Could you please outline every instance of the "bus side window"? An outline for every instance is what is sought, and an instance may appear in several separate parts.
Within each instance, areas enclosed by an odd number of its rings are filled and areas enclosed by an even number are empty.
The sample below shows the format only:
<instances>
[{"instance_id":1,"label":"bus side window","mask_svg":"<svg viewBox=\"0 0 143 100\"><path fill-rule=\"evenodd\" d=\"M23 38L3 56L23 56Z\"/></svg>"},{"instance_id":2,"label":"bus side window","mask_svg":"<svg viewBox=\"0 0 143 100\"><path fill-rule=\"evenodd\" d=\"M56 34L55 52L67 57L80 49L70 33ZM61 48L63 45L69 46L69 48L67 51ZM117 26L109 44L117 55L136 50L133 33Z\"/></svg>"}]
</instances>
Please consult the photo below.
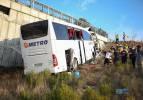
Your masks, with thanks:
<instances>
[{"instance_id":1,"label":"bus side window","mask_svg":"<svg viewBox=\"0 0 143 100\"><path fill-rule=\"evenodd\" d=\"M91 36L88 32L84 31L83 32L83 39L86 40L91 40Z\"/></svg>"},{"instance_id":2,"label":"bus side window","mask_svg":"<svg viewBox=\"0 0 143 100\"><path fill-rule=\"evenodd\" d=\"M83 33L81 29L79 34L81 39L83 39Z\"/></svg>"},{"instance_id":3,"label":"bus side window","mask_svg":"<svg viewBox=\"0 0 143 100\"><path fill-rule=\"evenodd\" d=\"M56 36L57 40L69 40L67 31L67 27L65 25L53 22L53 25Z\"/></svg>"},{"instance_id":4,"label":"bus side window","mask_svg":"<svg viewBox=\"0 0 143 100\"><path fill-rule=\"evenodd\" d=\"M76 39L81 40L83 37L82 31L80 30L76 30L75 33Z\"/></svg>"},{"instance_id":5,"label":"bus side window","mask_svg":"<svg viewBox=\"0 0 143 100\"><path fill-rule=\"evenodd\" d=\"M74 29L73 28L69 28L68 30L68 34L69 40L73 40L74 38Z\"/></svg>"}]
</instances>

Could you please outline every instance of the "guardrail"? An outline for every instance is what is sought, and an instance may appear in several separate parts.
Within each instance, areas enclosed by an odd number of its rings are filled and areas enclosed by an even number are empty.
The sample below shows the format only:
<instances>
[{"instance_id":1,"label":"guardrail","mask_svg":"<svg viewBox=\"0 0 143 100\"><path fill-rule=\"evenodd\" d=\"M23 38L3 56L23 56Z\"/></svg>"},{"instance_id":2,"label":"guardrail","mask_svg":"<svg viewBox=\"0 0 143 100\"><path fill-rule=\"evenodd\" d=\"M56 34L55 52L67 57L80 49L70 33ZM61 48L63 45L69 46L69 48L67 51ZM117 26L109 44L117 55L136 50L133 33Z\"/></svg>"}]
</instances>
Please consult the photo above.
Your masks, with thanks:
<instances>
[{"instance_id":1,"label":"guardrail","mask_svg":"<svg viewBox=\"0 0 143 100\"><path fill-rule=\"evenodd\" d=\"M29 0L11 0L16 2L24 5L35 9L45 13L52 16L65 21L71 23L85 27L87 26L91 26L89 24L83 21L79 21L79 20L71 16L57 10L49 6L38 2L39 1Z\"/></svg>"},{"instance_id":2,"label":"guardrail","mask_svg":"<svg viewBox=\"0 0 143 100\"><path fill-rule=\"evenodd\" d=\"M83 21L81 21L71 16L66 14L51 7L47 5L46 5L34 0L11 0L16 2L24 5L35 9L45 13L49 15L65 21L70 23L84 27L90 27L91 25L90 24ZM103 32L99 33L97 33L105 37L108 37L108 34L103 34Z\"/></svg>"}]
</instances>

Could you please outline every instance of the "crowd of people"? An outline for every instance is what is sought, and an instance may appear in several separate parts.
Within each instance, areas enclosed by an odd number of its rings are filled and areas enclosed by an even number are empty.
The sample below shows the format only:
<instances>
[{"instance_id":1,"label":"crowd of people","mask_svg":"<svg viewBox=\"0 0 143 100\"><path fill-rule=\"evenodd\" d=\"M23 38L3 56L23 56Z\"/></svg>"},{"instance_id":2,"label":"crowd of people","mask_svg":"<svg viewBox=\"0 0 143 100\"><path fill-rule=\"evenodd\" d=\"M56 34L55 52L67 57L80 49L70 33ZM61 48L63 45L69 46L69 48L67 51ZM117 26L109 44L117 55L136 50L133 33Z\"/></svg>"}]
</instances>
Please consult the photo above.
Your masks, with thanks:
<instances>
[{"instance_id":1,"label":"crowd of people","mask_svg":"<svg viewBox=\"0 0 143 100\"><path fill-rule=\"evenodd\" d=\"M122 64L127 64L129 60L131 62L132 66L134 69L137 68L141 69L143 66L143 46L139 44L135 45L137 46L133 45L127 45L130 43L124 42L123 43L119 44L121 43L117 43L108 50L104 51L104 59L105 57L104 64L105 66L111 64L109 63L117 64L120 60Z\"/></svg>"}]
</instances>

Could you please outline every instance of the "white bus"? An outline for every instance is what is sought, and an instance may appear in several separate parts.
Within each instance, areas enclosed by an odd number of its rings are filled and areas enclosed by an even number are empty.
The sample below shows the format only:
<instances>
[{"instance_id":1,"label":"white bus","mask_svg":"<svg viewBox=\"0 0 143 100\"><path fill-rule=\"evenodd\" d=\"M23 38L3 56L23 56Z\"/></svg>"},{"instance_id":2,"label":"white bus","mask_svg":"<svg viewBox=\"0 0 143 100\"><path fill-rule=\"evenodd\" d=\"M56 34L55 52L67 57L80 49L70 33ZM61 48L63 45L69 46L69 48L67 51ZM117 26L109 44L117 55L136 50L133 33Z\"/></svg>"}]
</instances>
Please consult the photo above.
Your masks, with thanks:
<instances>
[{"instance_id":1,"label":"white bus","mask_svg":"<svg viewBox=\"0 0 143 100\"><path fill-rule=\"evenodd\" d=\"M91 39L90 33L85 29L76 25L70 23L64 22L58 22L50 20L43 20L45 21L41 21L35 22L21 26L21 39L20 37L22 55L24 63L24 73L35 72L37 73L43 71L47 69L52 73L57 73L69 70L73 68L77 67L78 64L82 64L89 60L93 58L94 47L94 43Z\"/></svg>"}]
</instances>

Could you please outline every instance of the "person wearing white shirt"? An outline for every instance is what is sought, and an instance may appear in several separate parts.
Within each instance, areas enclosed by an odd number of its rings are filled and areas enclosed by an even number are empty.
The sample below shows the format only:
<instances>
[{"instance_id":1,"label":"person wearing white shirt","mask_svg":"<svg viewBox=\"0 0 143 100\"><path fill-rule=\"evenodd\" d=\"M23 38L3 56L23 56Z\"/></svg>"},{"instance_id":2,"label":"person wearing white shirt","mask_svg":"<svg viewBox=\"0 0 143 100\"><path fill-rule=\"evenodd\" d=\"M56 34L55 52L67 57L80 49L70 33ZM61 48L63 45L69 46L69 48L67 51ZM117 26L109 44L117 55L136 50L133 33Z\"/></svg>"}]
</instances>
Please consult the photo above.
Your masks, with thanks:
<instances>
[{"instance_id":1,"label":"person wearing white shirt","mask_svg":"<svg viewBox=\"0 0 143 100\"><path fill-rule=\"evenodd\" d=\"M110 61L112 55L110 51L107 51L105 55L104 65L107 65L105 64L109 65Z\"/></svg>"}]
</instances>

